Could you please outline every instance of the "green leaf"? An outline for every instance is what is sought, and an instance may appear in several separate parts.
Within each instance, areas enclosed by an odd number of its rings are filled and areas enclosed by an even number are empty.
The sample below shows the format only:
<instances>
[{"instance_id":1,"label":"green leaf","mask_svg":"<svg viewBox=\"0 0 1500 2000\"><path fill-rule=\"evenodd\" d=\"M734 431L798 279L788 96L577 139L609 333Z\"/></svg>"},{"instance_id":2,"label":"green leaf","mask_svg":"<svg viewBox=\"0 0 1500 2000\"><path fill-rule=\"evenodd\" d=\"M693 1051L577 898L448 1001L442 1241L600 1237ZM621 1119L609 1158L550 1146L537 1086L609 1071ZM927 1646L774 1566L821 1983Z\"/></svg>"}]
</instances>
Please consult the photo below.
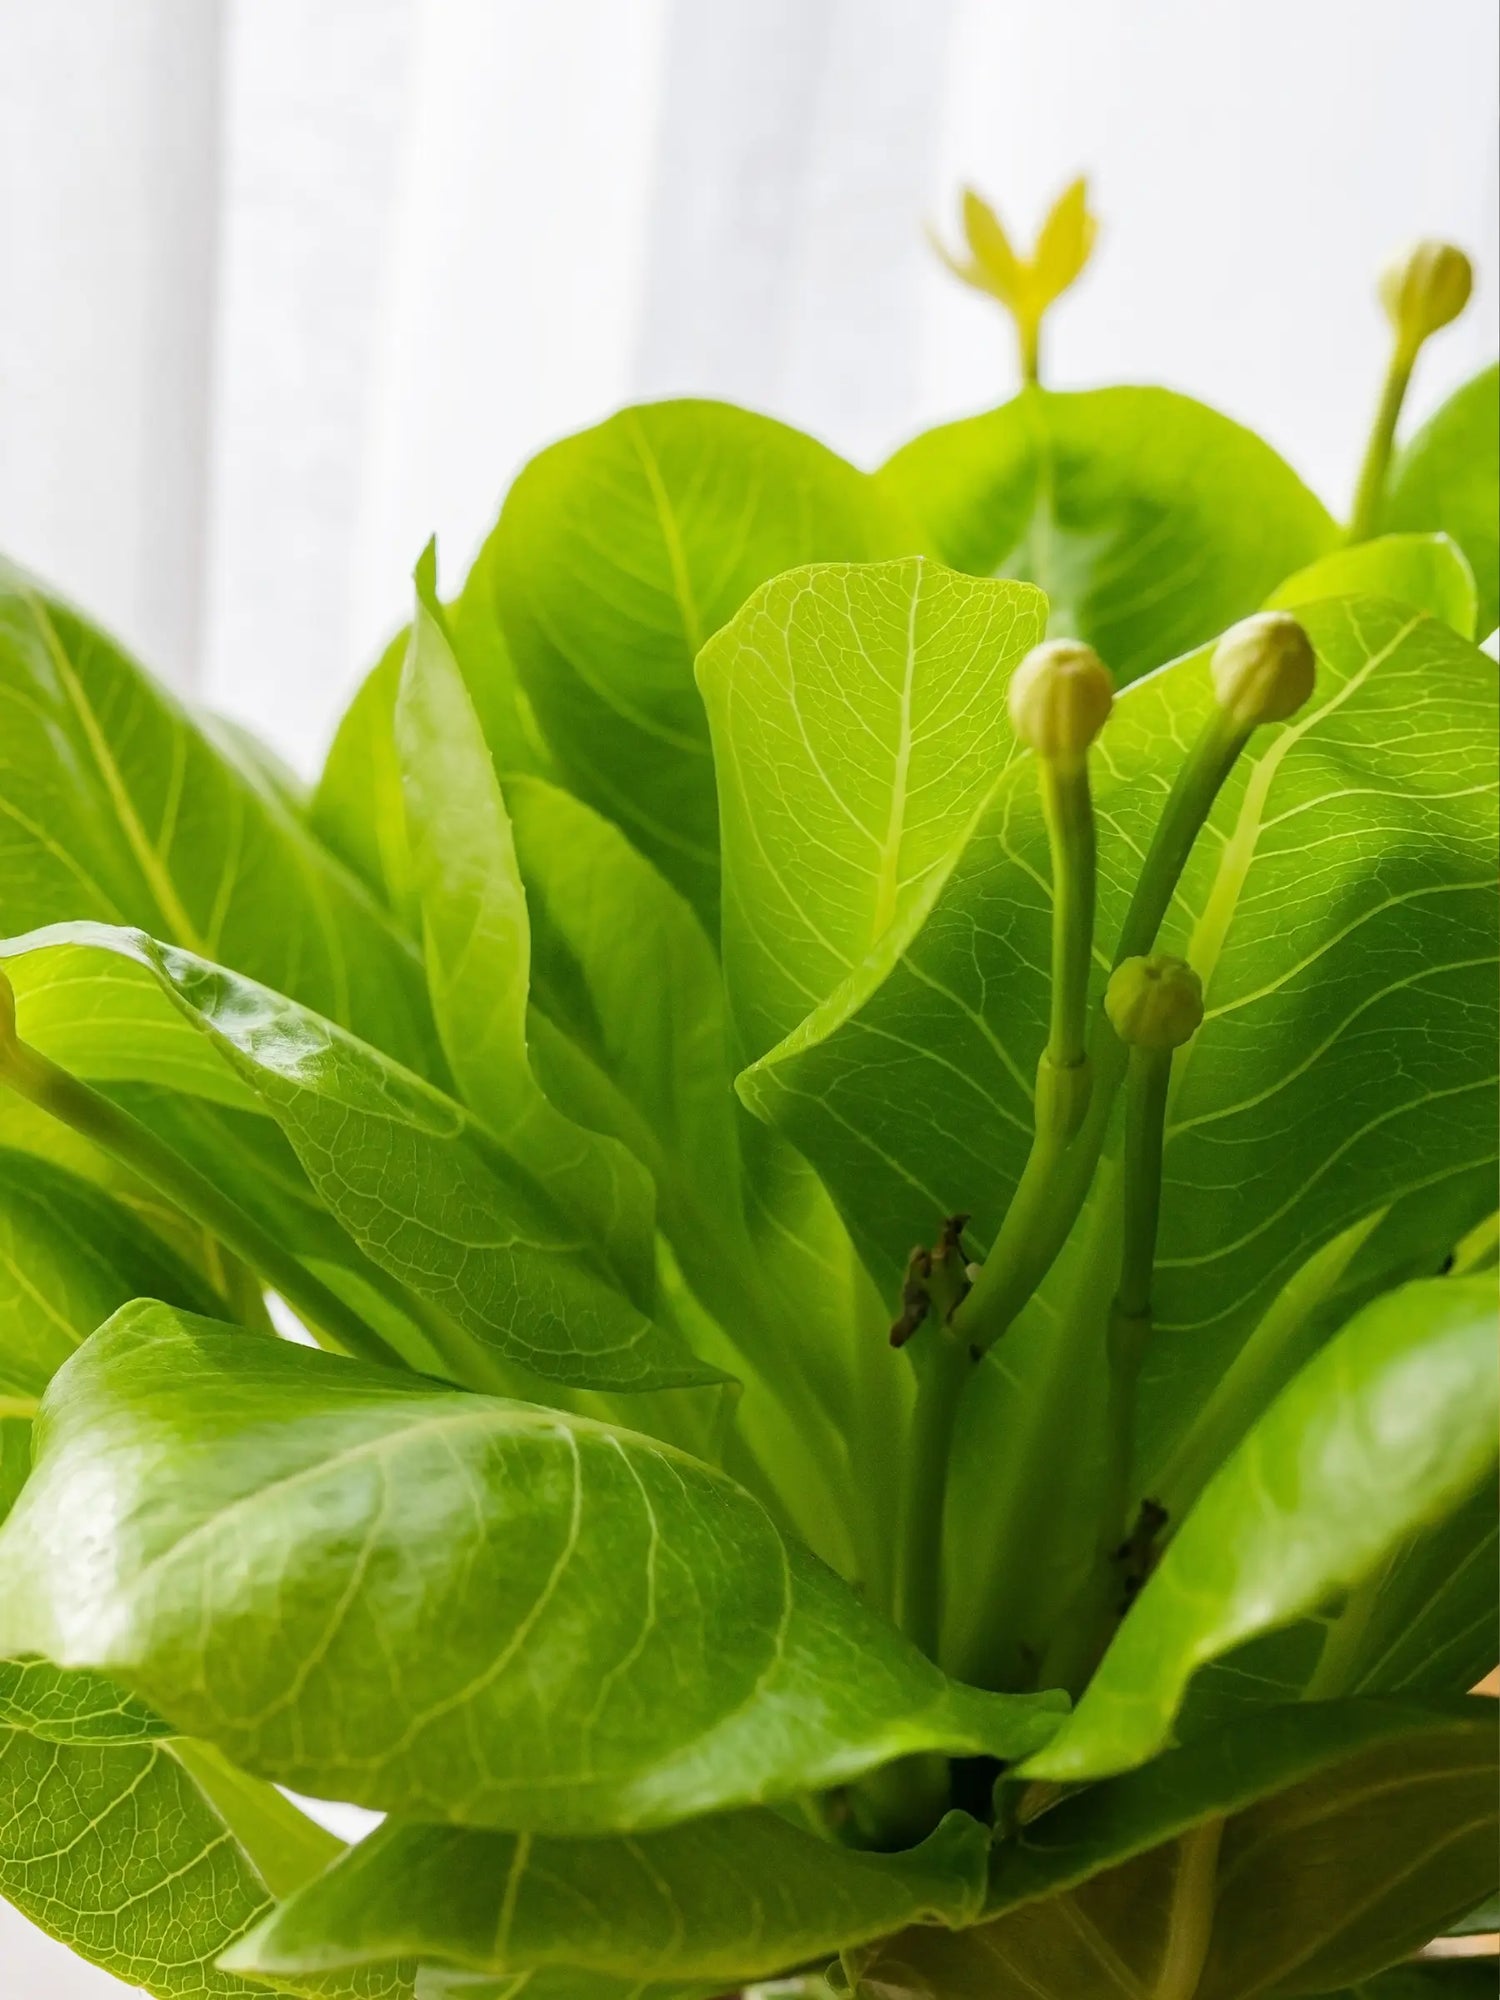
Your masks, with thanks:
<instances>
[{"instance_id":1,"label":"green leaf","mask_svg":"<svg viewBox=\"0 0 1500 2000\"><path fill-rule=\"evenodd\" d=\"M1500 1605L1496 1601L1497 1527L1494 1492L1482 1486L1466 1504L1400 1549L1380 1573L1369 1602L1362 1599L1339 1619L1346 1691L1353 1695L1454 1696L1475 1687L1500 1659ZM1322 1614L1253 1640L1197 1674L1177 1728L1183 1737L1201 1734L1249 1705L1299 1700L1330 1641L1332 1621Z\"/></svg>"},{"instance_id":2,"label":"green leaf","mask_svg":"<svg viewBox=\"0 0 1500 2000\"><path fill-rule=\"evenodd\" d=\"M912 1922L971 1924L983 1906L989 1845L988 1829L955 1813L921 1846L899 1855L868 1854L832 1844L766 1809L716 1816L628 1839L567 1840L388 1823L259 1926L228 1956L231 1967L256 1975L314 1971L416 1956L498 1975L555 1965L644 1980L705 1978L736 1986L824 1957Z\"/></svg>"},{"instance_id":3,"label":"green leaf","mask_svg":"<svg viewBox=\"0 0 1500 2000\"><path fill-rule=\"evenodd\" d=\"M717 1983L690 1982L642 1983L634 1979L619 1979L572 1969L545 1969L496 1978L428 1964L418 1968L414 2000L523 2000L573 2000L724 2000Z\"/></svg>"},{"instance_id":4,"label":"green leaf","mask_svg":"<svg viewBox=\"0 0 1500 2000\"><path fill-rule=\"evenodd\" d=\"M394 731L395 703L410 637L409 626L397 634L364 679L340 722L312 800L310 818L315 832L411 930L419 928ZM446 609L447 634L497 770L506 775L523 772L547 776L554 767L514 673L499 626L488 578L482 564L476 564L459 596Z\"/></svg>"},{"instance_id":5,"label":"green leaf","mask_svg":"<svg viewBox=\"0 0 1500 2000\"><path fill-rule=\"evenodd\" d=\"M1042 1815L997 1850L989 1922L958 1934L910 1930L864 1956L858 1992L874 1999L1011 2000L1139 2000L1142 1994L1192 1994L1194 2000L1240 2000L1269 1991L1301 1993L1375 1972L1424 1943L1493 1871L1496 1845L1496 1734L1490 1704L1470 1703L1468 1713L1428 1714L1352 1704L1269 1713L1229 1737L1168 1756L1129 1778L1089 1790Z\"/></svg>"},{"instance_id":6,"label":"green leaf","mask_svg":"<svg viewBox=\"0 0 1500 2000\"><path fill-rule=\"evenodd\" d=\"M1040 585L1051 603L1051 634L1083 638L1098 649L1121 685L1210 637L1257 606L1281 579L1329 549L1337 538L1333 521L1292 470L1261 440L1217 412L1182 396L1155 388L1114 388L1062 394L1032 388L996 410L930 431L898 450L879 476L920 518L944 561L974 574L1020 577Z\"/></svg>"},{"instance_id":7,"label":"green leaf","mask_svg":"<svg viewBox=\"0 0 1500 2000\"><path fill-rule=\"evenodd\" d=\"M813 1015L801 1036L815 1037L817 1011L923 908L1015 748L1004 709L1010 673L1042 635L1046 606L1039 593L1023 585L973 581L918 557L886 564L797 570L764 586L700 655L699 679L709 714L719 783L723 851L725 976L741 1044L748 1056L759 1056Z\"/></svg>"},{"instance_id":8,"label":"green leaf","mask_svg":"<svg viewBox=\"0 0 1500 2000\"><path fill-rule=\"evenodd\" d=\"M0 1417L0 1523L5 1520L30 1472L31 1424L28 1418L16 1416Z\"/></svg>"},{"instance_id":9,"label":"green leaf","mask_svg":"<svg viewBox=\"0 0 1500 2000\"><path fill-rule=\"evenodd\" d=\"M1374 595L1394 600L1441 619L1467 640L1477 637L1478 602L1474 574L1457 543L1449 535L1442 533L1390 535L1331 551L1280 584L1267 600L1268 608L1290 608L1340 595Z\"/></svg>"},{"instance_id":10,"label":"green leaf","mask_svg":"<svg viewBox=\"0 0 1500 2000\"><path fill-rule=\"evenodd\" d=\"M516 479L477 567L489 580L518 673L570 787L620 825L717 930L718 874L715 792L707 729L693 677L694 655L760 583L800 563L905 555L924 545L920 529L874 481L810 439L769 419L714 402L676 401L631 408L540 453Z\"/></svg>"},{"instance_id":11,"label":"green leaf","mask_svg":"<svg viewBox=\"0 0 1500 2000\"><path fill-rule=\"evenodd\" d=\"M1207 1019L1176 1071L1166 1150L1154 1345L1146 1358L1141 1439L1147 1473L1211 1390L1248 1331L1305 1257L1342 1230L1403 1195L1473 1171L1495 1157L1488 1107L1494 1072L1495 670L1447 628L1373 599L1309 606L1302 616L1319 650L1319 689L1296 722L1258 735L1221 793L1162 930L1162 947L1187 954L1205 979ZM799 1031L741 1081L743 1090L818 1168L886 1295L894 1298L910 1244L931 1238L934 1216L969 1213L976 1242L990 1242L1019 1177L1032 1132L1031 1084L1046 1036L1050 905L1047 841L1029 758L1008 766L967 842L907 925ZM1110 949L1164 792L1211 702L1204 658L1193 656L1123 693L1096 758L1101 952Z\"/></svg>"},{"instance_id":12,"label":"green leaf","mask_svg":"<svg viewBox=\"0 0 1500 2000\"><path fill-rule=\"evenodd\" d=\"M1496 1461L1497 1390L1493 1283L1479 1279L1416 1282L1367 1306L1287 1387L1208 1486L1133 1606L1072 1718L1028 1767L1032 1775L1070 1782L1130 1769L1164 1748L1193 1672L1259 1633L1280 1627L1365 1582L1407 1539L1466 1501Z\"/></svg>"},{"instance_id":13,"label":"green leaf","mask_svg":"<svg viewBox=\"0 0 1500 2000\"><path fill-rule=\"evenodd\" d=\"M360 885L311 840L271 787L216 744L111 641L8 565L0 564L0 690L7 769L6 803L0 813L0 932L18 933L57 921L83 918L134 926L270 983L419 1069L431 1069L436 1054L418 961Z\"/></svg>"},{"instance_id":14,"label":"green leaf","mask_svg":"<svg viewBox=\"0 0 1500 2000\"><path fill-rule=\"evenodd\" d=\"M435 592L435 557L431 544L417 570L417 602L395 719L413 874L425 940L428 983L440 1035L459 1093L484 1124L585 1234L638 1303L649 1308L655 1283L654 1192L650 1178L625 1147L564 1117L544 1093L533 1074L527 1046L531 945L527 906L505 801L447 635Z\"/></svg>"},{"instance_id":15,"label":"green leaf","mask_svg":"<svg viewBox=\"0 0 1500 2000\"><path fill-rule=\"evenodd\" d=\"M167 1740L159 1724L97 1677L0 1662L0 1894L68 1948L131 1985L167 2000L247 2000L274 1988L215 1968L218 1956L271 1907L272 1893L286 1894L328 1865L340 1847L271 1788L232 1771L203 1746ZM409 1971L389 1965L332 1978L276 1979L274 1986L334 2000L396 2000L412 1991Z\"/></svg>"},{"instance_id":16,"label":"green leaf","mask_svg":"<svg viewBox=\"0 0 1500 2000\"><path fill-rule=\"evenodd\" d=\"M1381 514L1381 527L1388 531L1440 531L1451 535L1466 555L1477 581L1479 604L1478 633L1487 635L1500 621L1500 364L1491 364L1455 393L1399 452L1392 469Z\"/></svg>"},{"instance_id":17,"label":"green leaf","mask_svg":"<svg viewBox=\"0 0 1500 2000\"><path fill-rule=\"evenodd\" d=\"M532 1176L453 1100L385 1056L281 996L134 932L62 925L0 947L0 957L63 949L65 968L80 955L112 954L130 966L105 970L104 991L134 984L133 1012L145 1013L152 983L163 1025L152 1047L166 1077L185 1083L193 1074L192 1041L223 1067L281 1127L329 1214L377 1266L475 1340L537 1376L581 1388L634 1390L719 1380L719 1372L695 1359L677 1333L646 1317L611 1280ZM94 1010L85 987L82 1008L85 1024ZM45 960L34 980L45 987L49 970ZM22 1034L31 1029L23 1006Z\"/></svg>"},{"instance_id":18,"label":"green leaf","mask_svg":"<svg viewBox=\"0 0 1500 2000\"><path fill-rule=\"evenodd\" d=\"M53 1380L36 1427L36 1468L0 1537L0 1651L108 1672L181 1729L214 1742L239 1765L304 1791L422 1817L570 1834L633 1829L843 1782L887 1760L924 1749L1014 1757L1038 1746L1057 1724L1055 1699L991 1696L950 1683L797 1546L729 1478L653 1441L524 1404L454 1393L279 1342L252 1341L148 1303L117 1314Z\"/></svg>"},{"instance_id":19,"label":"green leaf","mask_svg":"<svg viewBox=\"0 0 1500 2000\"><path fill-rule=\"evenodd\" d=\"M39 1397L54 1371L111 1312L138 1295L201 1311L213 1307L208 1292L170 1252L106 1195L64 1169L10 1148L0 1147L0 1413L11 1400L19 1408Z\"/></svg>"},{"instance_id":20,"label":"green leaf","mask_svg":"<svg viewBox=\"0 0 1500 2000\"><path fill-rule=\"evenodd\" d=\"M1318 1996L1318 2000L1492 2000L1497 1986L1497 1968L1495 1958L1435 1960L1396 1967L1333 1993Z\"/></svg>"}]
</instances>

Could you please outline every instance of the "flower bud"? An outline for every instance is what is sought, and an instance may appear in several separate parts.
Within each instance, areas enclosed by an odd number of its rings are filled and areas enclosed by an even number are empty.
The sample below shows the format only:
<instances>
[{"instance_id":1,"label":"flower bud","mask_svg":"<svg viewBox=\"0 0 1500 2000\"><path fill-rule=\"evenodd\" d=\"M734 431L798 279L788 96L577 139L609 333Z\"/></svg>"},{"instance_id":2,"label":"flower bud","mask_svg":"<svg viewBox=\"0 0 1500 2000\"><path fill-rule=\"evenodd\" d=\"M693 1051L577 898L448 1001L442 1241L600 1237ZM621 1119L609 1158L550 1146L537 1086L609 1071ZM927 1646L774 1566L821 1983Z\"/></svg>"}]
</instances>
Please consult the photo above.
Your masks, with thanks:
<instances>
[{"instance_id":1,"label":"flower bud","mask_svg":"<svg viewBox=\"0 0 1500 2000\"><path fill-rule=\"evenodd\" d=\"M1263 724L1285 720L1303 706L1313 690L1317 659L1303 626L1286 611L1259 612L1235 624L1219 639L1211 657L1210 668L1217 702L1236 726L1247 730Z\"/></svg>"},{"instance_id":2,"label":"flower bud","mask_svg":"<svg viewBox=\"0 0 1500 2000\"><path fill-rule=\"evenodd\" d=\"M1112 974L1105 993L1105 1010L1120 1039L1133 1047L1162 1051L1173 1050L1189 1040L1203 1020L1203 997L1200 977L1183 959L1159 953L1124 960Z\"/></svg>"},{"instance_id":3,"label":"flower bud","mask_svg":"<svg viewBox=\"0 0 1500 2000\"><path fill-rule=\"evenodd\" d=\"M1060 639L1042 643L1027 654L1011 678L1008 696L1010 718L1017 740L1040 756L1052 760L1082 757L1103 727L1111 710L1114 689L1112 677L1097 653L1083 642Z\"/></svg>"},{"instance_id":4,"label":"flower bud","mask_svg":"<svg viewBox=\"0 0 1500 2000\"><path fill-rule=\"evenodd\" d=\"M1471 294L1473 275L1469 258L1454 245L1426 239L1389 263L1379 281L1380 297L1402 347L1413 353L1429 336L1454 320L1463 311Z\"/></svg>"}]
</instances>

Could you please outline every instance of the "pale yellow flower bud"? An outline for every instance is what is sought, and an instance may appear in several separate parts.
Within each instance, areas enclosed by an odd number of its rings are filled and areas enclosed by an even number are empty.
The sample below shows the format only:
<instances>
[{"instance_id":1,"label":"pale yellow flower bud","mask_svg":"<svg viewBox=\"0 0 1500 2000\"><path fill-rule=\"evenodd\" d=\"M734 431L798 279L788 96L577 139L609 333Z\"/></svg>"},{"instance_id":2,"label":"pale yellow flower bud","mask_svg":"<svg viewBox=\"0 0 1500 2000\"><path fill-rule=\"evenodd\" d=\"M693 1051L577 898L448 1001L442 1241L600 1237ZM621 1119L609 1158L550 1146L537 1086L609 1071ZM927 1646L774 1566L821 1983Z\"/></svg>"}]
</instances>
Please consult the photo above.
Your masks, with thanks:
<instances>
[{"instance_id":1,"label":"pale yellow flower bud","mask_svg":"<svg viewBox=\"0 0 1500 2000\"><path fill-rule=\"evenodd\" d=\"M1285 720L1303 706L1313 690L1317 660L1305 629L1292 615L1281 610L1253 614L1230 628L1219 640L1211 657L1210 667L1217 703L1237 727L1247 730L1263 724Z\"/></svg>"},{"instance_id":2,"label":"pale yellow flower bud","mask_svg":"<svg viewBox=\"0 0 1500 2000\"><path fill-rule=\"evenodd\" d=\"M1457 318L1466 305L1472 292L1473 274L1469 258L1454 245L1426 239L1390 262L1379 280L1380 297L1402 347L1413 353L1429 336Z\"/></svg>"},{"instance_id":3,"label":"pale yellow flower bud","mask_svg":"<svg viewBox=\"0 0 1500 2000\"><path fill-rule=\"evenodd\" d=\"M1067 761L1081 757L1099 734L1110 714L1114 691L1113 678L1094 649L1079 641L1061 639L1044 642L1027 654L1013 674L1008 695L1010 722L1019 741L1043 758Z\"/></svg>"}]
</instances>

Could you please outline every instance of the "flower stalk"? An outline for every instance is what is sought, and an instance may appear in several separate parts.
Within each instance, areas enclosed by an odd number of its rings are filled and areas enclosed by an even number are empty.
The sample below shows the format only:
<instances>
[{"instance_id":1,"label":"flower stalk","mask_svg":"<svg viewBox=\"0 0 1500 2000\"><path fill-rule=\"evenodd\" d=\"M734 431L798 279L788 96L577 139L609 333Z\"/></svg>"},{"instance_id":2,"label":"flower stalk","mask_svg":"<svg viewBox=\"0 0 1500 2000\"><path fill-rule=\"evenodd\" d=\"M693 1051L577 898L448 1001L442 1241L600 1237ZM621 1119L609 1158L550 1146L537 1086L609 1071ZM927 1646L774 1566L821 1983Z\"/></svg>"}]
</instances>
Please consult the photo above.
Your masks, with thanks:
<instances>
[{"instance_id":1,"label":"flower stalk","mask_svg":"<svg viewBox=\"0 0 1500 2000\"><path fill-rule=\"evenodd\" d=\"M1288 719L1308 700L1313 688L1317 662L1305 630L1289 613L1268 611L1243 620L1223 635L1209 660L1215 704L1177 774L1142 864L1112 960L1113 965L1150 953L1192 848L1235 762L1258 726ZM1004 1334L1045 1277L1071 1230L1092 1182L1127 1066L1126 1050L1101 1009L1094 1019L1088 1042L1089 1101L1085 1117L1070 1142L1038 1129L1025 1168L994 1245L955 1316L955 1326L982 1353Z\"/></svg>"},{"instance_id":2,"label":"flower stalk","mask_svg":"<svg viewBox=\"0 0 1500 2000\"><path fill-rule=\"evenodd\" d=\"M1472 292L1473 272L1468 257L1454 245L1425 240L1391 262L1380 278L1379 293L1394 335L1391 354L1356 487L1346 539L1352 545L1376 534L1397 426L1417 357L1427 338L1460 316Z\"/></svg>"}]
</instances>

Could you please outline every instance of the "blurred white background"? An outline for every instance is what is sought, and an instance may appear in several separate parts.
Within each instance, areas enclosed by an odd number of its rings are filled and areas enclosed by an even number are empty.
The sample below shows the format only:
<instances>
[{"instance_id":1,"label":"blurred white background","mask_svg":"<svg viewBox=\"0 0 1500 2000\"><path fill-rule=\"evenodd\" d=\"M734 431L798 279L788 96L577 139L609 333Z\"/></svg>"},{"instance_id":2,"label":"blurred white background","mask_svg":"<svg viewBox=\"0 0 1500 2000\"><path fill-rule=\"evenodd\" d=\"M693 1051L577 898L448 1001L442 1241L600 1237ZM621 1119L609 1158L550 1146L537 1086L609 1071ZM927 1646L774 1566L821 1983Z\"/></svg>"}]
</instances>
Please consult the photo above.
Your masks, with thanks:
<instances>
[{"instance_id":1,"label":"blurred white background","mask_svg":"<svg viewBox=\"0 0 1500 2000\"><path fill-rule=\"evenodd\" d=\"M1477 304L1425 354L1412 408L1419 416L1497 347L1497 13L1493 0L470 0L0 0L0 547L75 596L175 684L252 724L310 773L361 670L404 614L411 561L435 528L448 586L458 582L516 468L538 446L631 398L696 391L766 408L868 463L920 426L1001 400L1014 382L1009 336L992 309L944 276L922 240L924 220L950 225L961 180L977 182L1024 237L1064 182L1087 169L1104 229L1094 268L1048 329L1055 386L1162 379L1262 428L1336 509L1344 505L1385 353L1372 277L1388 252L1418 234L1447 234L1478 254ZM0 1990L8 2000L74 2000L118 1990L0 1912Z\"/></svg>"}]
</instances>

